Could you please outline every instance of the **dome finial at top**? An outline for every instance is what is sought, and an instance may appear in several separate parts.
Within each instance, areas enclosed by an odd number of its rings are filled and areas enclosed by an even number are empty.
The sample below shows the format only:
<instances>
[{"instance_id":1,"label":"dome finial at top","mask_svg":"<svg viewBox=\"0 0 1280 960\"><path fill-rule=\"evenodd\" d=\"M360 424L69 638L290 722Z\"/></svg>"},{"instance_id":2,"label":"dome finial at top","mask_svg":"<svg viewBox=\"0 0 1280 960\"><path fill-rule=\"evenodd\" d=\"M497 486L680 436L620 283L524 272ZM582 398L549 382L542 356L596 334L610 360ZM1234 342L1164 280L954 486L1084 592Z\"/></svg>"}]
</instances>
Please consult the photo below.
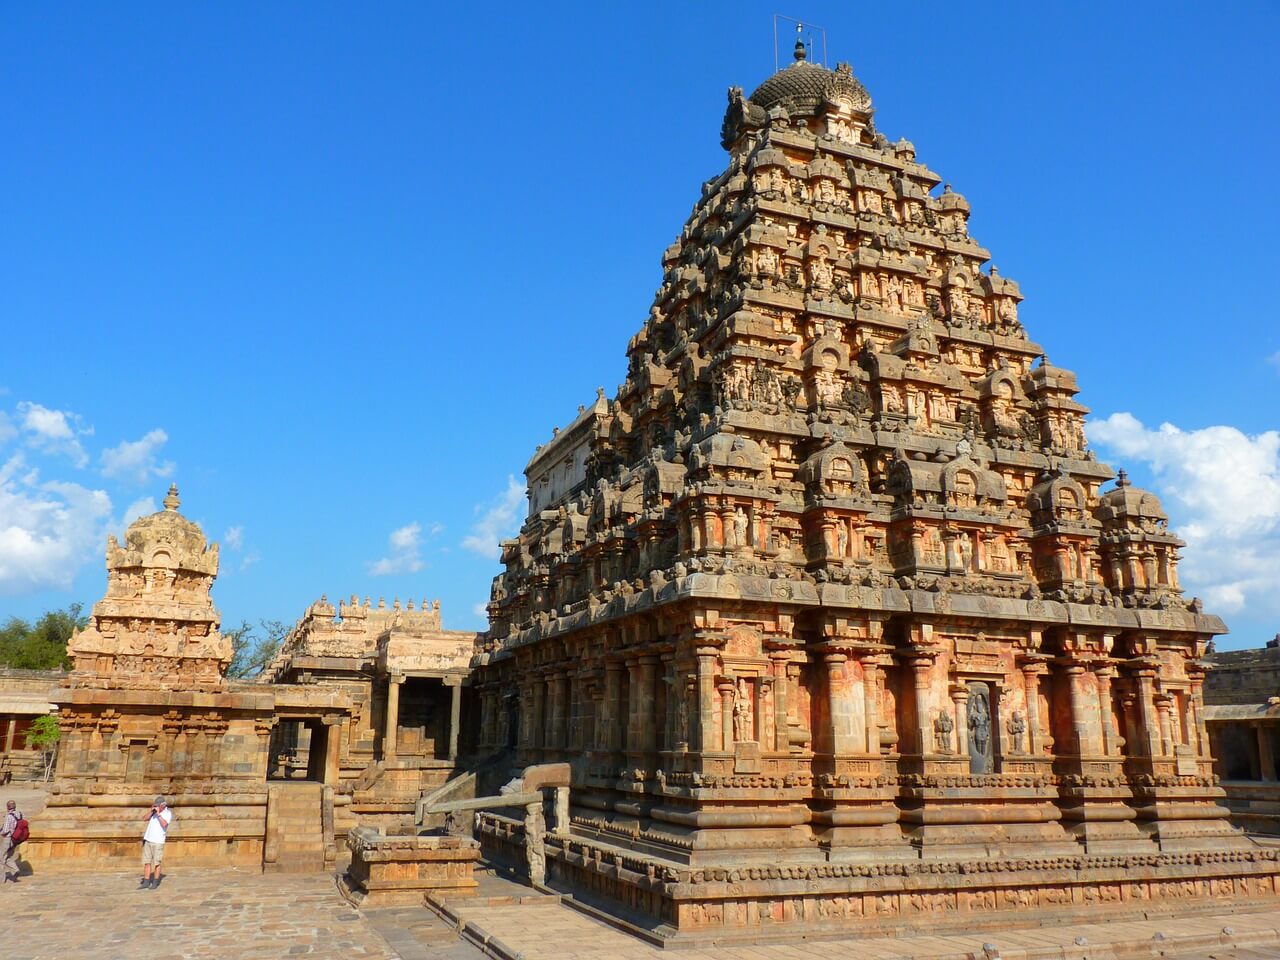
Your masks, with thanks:
<instances>
[{"instance_id":1,"label":"dome finial at top","mask_svg":"<svg viewBox=\"0 0 1280 960\"><path fill-rule=\"evenodd\" d=\"M170 487L167 495L163 501L164 508L168 511L176 512L181 504L176 483L170 485Z\"/></svg>"},{"instance_id":2,"label":"dome finial at top","mask_svg":"<svg viewBox=\"0 0 1280 960\"><path fill-rule=\"evenodd\" d=\"M797 23L796 30L797 35L793 53L794 60L798 62L806 60L807 56L807 52L805 44L802 37L803 23Z\"/></svg>"},{"instance_id":3,"label":"dome finial at top","mask_svg":"<svg viewBox=\"0 0 1280 960\"><path fill-rule=\"evenodd\" d=\"M1130 484L1126 470L1120 468L1116 480L1116 487L1121 488L1129 486Z\"/></svg>"}]
</instances>

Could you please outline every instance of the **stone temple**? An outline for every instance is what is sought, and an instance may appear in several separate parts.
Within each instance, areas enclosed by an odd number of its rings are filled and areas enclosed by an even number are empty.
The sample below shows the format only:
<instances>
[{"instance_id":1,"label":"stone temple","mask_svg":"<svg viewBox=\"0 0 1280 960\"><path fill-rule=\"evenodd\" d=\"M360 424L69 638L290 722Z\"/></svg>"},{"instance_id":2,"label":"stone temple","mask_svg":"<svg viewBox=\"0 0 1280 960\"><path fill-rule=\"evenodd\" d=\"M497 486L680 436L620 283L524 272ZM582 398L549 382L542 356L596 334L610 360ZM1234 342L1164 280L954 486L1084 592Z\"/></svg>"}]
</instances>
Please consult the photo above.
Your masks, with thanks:
<instances>
[{"instance_id":1,"label":"stone temple","mask_svg":"<svg viewBox=\"0 0 1280 960\"><path fill-rule=\"evenodd\" d=\"M969 203L917 159L913 144L877 132L870 95L845 63L832 70L808 61L798 44L795 61L748 95L733 87L721 130L728 166L704 185L689 220L663 256L663 279L645 323L628 344L626 380L612 400L601 394L529 462L530 512L517 538L506 542L474 665L480 751L514 751L513 766L568 760L572 771L570 821L544 838L548 884L633 922L671 935L748 934L800 923L882 929L981 923L984 913L1175 910L1196 899L1272 897L1280 864L1228 824L1212 765L1202 695L1207 643L1226 628L1179 590L1177 539L1156 497L1119 478L1087 449L1075 375L1050 363L1020 321L1020 291L968 232ZM485 851L519 861L527 838L520 822L491 811L478 818Z\"/></svg>"}]
</instances>

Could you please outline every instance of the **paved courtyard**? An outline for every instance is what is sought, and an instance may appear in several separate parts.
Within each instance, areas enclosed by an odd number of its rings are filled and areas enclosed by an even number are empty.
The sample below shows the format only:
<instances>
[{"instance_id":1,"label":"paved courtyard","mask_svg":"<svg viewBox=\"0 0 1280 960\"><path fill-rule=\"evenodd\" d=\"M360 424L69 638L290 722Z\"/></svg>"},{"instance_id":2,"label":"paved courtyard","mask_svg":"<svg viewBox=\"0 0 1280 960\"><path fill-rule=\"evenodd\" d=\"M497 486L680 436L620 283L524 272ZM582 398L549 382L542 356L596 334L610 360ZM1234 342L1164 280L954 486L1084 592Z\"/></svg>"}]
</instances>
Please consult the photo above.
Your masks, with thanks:
<instances>
[{"instance_id":1,"label":"paved courtyard","mask_svg":"<svg viewBox=\"0 0 1280 960\"><path fill-rule=\"evenodd\" d=\"M222 960L270 960L306 957L315 960L480 960L486 953L458 936L453 927L425 908L405 907L359 913L341 900L330 877L270 875L234 870L174 871L158 891L138 891L134 873L26 876L20 884L0 888L0 910L5 918L4 960ZM1104 960L1115 955L1109 944L1150 944L1150 955L1196 960L1260 960L1280 957L1280 911L1101 925L1066 926L962 936L810 942L665 952L647 945L545 897L516 905L474 902L462 907L460 916L524 960L782 960L837 957L858 960L958 960L982 951L983 943L996 943L1004 959ZM1225 925L1241 946L1215 945ZM1152 941L1159 932L1168 940ZM1196 937L1188 946L1180 938Z\"/></svg>"}]
</instances>

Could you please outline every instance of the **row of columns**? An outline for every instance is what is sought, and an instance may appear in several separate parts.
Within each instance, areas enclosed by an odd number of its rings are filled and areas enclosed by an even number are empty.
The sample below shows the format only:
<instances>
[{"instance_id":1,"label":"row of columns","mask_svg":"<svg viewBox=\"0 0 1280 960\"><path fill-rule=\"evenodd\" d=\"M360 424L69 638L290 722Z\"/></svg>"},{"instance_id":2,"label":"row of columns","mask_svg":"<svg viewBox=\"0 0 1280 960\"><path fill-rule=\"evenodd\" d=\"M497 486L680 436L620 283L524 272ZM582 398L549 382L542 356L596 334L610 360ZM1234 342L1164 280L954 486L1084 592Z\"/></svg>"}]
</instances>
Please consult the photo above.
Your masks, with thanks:
<instances>
[{"instance_id":1,"label":"row of columns","mask_svg":"<svg viewBox=\"0 0 1280 960\"><path fill-rule=\"evenodd\" d=\"M390 761L397 759L397 748L401 687L406 679L405 674L392 674L388 676L387 704L384 722L383 745L383 760ZM440 678L451 693L449 731L448 760L456 761L458 754L459 735L461 714L461 678L448 677Z\"/></svg>"},{"instance_id":2,"label":"row of columns","mask_svg":"<svg viewBox=\"0 0 1280 960\"><path fill-rule=\"evenodd\" d=\"M684 748L703 754L732 751L737 678L725 673L719 646L696 647L692 675L676 668L672 652L606 660L602 669L553 668L523 681L519 698L527 706L519 746L529 750L625 752L647 754ZM1105 656L1052 656L1027 651L1016 658L1026 696L1024 754L1040 758L1053 740L1040 707L1043 678L1056 673L1066 694L1072 740L1057 745L1057 752L1069 756L1172 758L1180 745L1196 758L1208 755L1200 686L1194 677L1174 694L1156 692L1157 664L1142 658L1124 664L1128 686L1125 696L1135 731L1119 730L1112 704L1118 661ZM892 659L885 647L862 650L826 649L817 666L824 689L826 729L819 732L819 751L837 756L880 756L881 687ZM791 726L802 723L789 714L792 685L801 670L791 650L772 650L763 672L750 674L752 728L748 738L784 753L791 747ZM926 643L896 655L906 670L914 730L903 731L903 751L934 755L934 665L939 651ZM500 686L481 690L482 742L496 748ZM967 734L963 686L949 690L962 755ZM768 718L761 706L772 697L772 715ZM859 665L860 679L848 669L851 661Z\"/></svg>"}]
</instances>

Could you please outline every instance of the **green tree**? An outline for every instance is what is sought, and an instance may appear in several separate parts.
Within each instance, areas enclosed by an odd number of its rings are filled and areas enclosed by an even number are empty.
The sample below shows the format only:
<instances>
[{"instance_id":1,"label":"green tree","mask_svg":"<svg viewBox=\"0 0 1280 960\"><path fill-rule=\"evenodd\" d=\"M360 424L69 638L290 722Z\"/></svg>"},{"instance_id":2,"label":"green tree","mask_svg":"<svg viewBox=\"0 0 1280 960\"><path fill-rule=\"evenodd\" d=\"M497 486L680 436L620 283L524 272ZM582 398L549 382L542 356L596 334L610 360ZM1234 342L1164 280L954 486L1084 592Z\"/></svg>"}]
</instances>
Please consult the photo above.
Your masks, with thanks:
<instances>
[{"instance_id":1,"label":"green tree","mask_svg":"<svg viewBox=\"0 0 1280 960\"><path fill-rule=\"evenodd\" d=\"M26 742L28 750L38 750L42 755L44 781L47 783L51 775L60 737L60 727L57 718L51 715L43 715L34 719L26 735Z\"/></svg>"},{"instance_id":2,"label":"green tree","mask_svg":"<svg viewBox=\"0 0 1280 960\"><path fill-rule=\"evenodd\" d=\"M11 617L0 629L0 665L14 668L44 670L70 667L67 655L67 644L74 631L86 627L89 619L80 603L73 603L64 610L48 611L34 624L17 617Z\"/></svg>"},{"instance_id":3,"label":"green tree","mask_svg":"<svg viewBox=\"0 0 1280 960\"><path fill-rule=\"evenodd\" d=\"M227 674L230 678L247 679L257 677L276 655L289 629L288 625L280 621L263 619L256 626L244 620L237 626L222 632L231 640L233 655Z\"/></svg>"}]
</instances>

